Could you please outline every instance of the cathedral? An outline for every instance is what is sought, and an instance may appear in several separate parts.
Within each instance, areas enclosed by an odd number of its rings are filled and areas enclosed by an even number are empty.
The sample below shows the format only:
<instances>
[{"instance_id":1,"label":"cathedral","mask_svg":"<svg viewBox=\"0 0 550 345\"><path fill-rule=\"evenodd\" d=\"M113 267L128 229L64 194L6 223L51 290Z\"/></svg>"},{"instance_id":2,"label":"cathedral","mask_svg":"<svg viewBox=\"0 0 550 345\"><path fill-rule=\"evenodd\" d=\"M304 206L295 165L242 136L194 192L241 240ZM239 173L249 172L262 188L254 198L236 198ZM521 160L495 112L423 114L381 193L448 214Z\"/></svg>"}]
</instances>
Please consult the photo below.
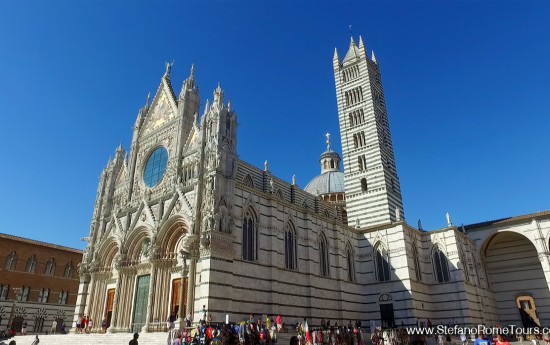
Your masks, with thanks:
<instances>
[{"instance_id":1,"label":"cathedral","mask_svg":"<svg viewBox=\"0 0 550 345\"><path fill-rule=\"evenodd\" d=\"M237 114L219 86L214 90L212 102L202 108L193 66L178 95L172 88L169 63L155 94L137 114L129 153L120 146L101 174L87 246L79 268L80 282L74 324L80 315L89 315L98 327L104 319L110 332L153 332L169 317L180 322L189 314L195 323L208 314L216 321L240 321L251 315L281 315L287 325L308 318L314 326L323 319L347 324L350 320L387 327L411 326L428 319L434 324L478 325L513 324L519 326L550 325L550 211L459 227L455 227L447 214L447 227L429 231L406 223L379 64L362 41L352 39L344 58L335 49L333 62L342 156L331 149L331 138L327 134L326 149L320 156L320 173L303 189L271 174L267 161L263 167L256 167L239 158L237 148Z\"/></svg>"}]
</instances>

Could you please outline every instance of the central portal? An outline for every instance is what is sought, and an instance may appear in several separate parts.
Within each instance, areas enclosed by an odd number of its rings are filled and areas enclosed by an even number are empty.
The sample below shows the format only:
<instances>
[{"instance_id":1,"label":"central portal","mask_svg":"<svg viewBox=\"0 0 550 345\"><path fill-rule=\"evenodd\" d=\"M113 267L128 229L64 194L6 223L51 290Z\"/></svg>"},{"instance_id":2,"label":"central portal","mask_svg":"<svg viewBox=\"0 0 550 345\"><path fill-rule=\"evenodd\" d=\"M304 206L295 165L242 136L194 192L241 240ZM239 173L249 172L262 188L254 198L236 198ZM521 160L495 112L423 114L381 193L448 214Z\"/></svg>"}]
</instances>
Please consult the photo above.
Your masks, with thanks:
<instances>
[{"instance_id":1,"label":"central portal","mask_svg":"<svg viewBox=\"0 0 550 345\"><path fill-rule=\"evenodd\" d=\"M133 315L131 328L131 332L135 333L140 332L146 321L148 302L149 287L150 279L150 275L145 275L137 277L135 297L134 300Z\"/></svg>"}]
</instances>

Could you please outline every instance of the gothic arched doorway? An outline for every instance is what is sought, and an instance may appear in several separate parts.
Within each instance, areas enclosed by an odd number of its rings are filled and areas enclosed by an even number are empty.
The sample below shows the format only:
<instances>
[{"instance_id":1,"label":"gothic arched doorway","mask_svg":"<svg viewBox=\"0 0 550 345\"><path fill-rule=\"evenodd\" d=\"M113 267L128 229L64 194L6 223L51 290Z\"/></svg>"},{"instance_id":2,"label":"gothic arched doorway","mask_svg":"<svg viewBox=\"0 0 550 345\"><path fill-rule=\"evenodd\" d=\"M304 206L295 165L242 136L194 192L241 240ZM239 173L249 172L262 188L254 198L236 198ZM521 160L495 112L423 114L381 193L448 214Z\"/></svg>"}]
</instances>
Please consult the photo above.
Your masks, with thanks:
<instances>
[{"instance_id":1,"label":"gothic arched doorway","mask_svg":"<svg viewBox=\"0 0 550 345\"><path fill-rule=\"evenodd\" d=\"M541 315L550 315L550 292L539 257L537 250L532 242L526 236L514 232L507 231L497 233L487 240L482 250L489 286L494 298L494 305L485 307L484 314L493 314L494 318L504 324L520 326L535 326L541 322L547 324L550 320L539 320L537 313ZM541 307L537 310L535 304Z\"/></svg>"}]
</instances>

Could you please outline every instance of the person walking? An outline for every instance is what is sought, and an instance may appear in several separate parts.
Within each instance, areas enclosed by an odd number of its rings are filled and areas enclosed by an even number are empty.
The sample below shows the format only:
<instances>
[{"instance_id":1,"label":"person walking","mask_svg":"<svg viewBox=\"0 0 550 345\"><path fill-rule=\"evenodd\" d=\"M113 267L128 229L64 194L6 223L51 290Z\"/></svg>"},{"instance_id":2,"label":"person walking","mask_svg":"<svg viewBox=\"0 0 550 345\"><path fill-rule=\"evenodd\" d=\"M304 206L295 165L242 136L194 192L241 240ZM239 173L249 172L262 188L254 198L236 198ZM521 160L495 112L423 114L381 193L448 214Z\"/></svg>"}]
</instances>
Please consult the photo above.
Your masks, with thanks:
<instances>
[{"instance_id":1,"label":"person walking","mask_svg":"<svg viewBox=\"0 0 550 345\"><path fill-rule=\"evenodd\" d=\"M21 333L22 335L26 335L27 331L27 321L25 321L27 320L23 321L21 329Z\"/></svg>"},{"instance_id":2,"label":"person walking","mask_svg":"<svg viewBox=\"0 0 550 345\"><path fill-rule=\"evenodd\" d=\"M57 323L58 322L54 319L51 326L51 332L49 333L53 334L56 334Z\"/></svg>"},{"instance_id":3,"label":"person walking","mask_svg":"<svg viewBox=\"0 0 550 345\"><path fill-rule=\"evenodd\" d=\"M134 339L130 340L129 345L138 345L138 341L137 339L139 338L139 334L138 333L134 333L133 338Z\"/></svg>"},{"instance_id":4,"label":"person walking","mask_svg":"<svg viewBox=\"0 0 550 345\"><path fill-rule=\"evenodd\" d=\"M280 332L282 328L282 319L279 313L276 318L277 332Z\"/></svg>"}]
</instances>

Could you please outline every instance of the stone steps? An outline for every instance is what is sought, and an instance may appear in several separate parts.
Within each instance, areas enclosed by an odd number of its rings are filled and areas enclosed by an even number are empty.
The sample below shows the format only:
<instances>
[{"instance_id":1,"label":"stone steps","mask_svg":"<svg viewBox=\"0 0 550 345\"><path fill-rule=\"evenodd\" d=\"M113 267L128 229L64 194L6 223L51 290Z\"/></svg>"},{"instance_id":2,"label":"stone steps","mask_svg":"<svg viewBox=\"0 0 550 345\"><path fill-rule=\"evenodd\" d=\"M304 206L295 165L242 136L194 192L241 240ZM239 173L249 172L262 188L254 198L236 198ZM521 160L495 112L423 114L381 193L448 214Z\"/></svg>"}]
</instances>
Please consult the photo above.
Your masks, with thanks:
<instances>
[{"instance_id":1,"label":"stone steps","mask_svg":"<svg viewBox=\"0 0 550 345\"><path fill-rule=\"evenodd\" d=\"M125 345L133 338L133 333L122 333L100 334L95 333L93 334L71 334L39 335L40 342L39 345ZM151 345L167 345L167 332L156 332L154 333L141 333L138 340L140 344ZM29 335L23 336L19 335L9 340L15 340L18 345L31 345L35 338L35 335ZM288 345L291 337L296 333L278 333L278 338L277 345Z\"/></svg>"},{"instance_id":2,"label":"stone steps","mask_svg":"<svg viewBox=\"0 0 550 345\"><path fill-rule=\"evenodd\" d=\"M133 334L129 333L116 333L112 334L69 334L43 335L39 335L40 345L122 345L127 344L133 338ZM160 332L158 333L141 333L138 340L140 344L153 345L167 345L167 333ZM24 336L17 336L11 339L16 341L17 345L31 345L35 338L35 335L28 335Z\"/></svg>"}]
</instances>

